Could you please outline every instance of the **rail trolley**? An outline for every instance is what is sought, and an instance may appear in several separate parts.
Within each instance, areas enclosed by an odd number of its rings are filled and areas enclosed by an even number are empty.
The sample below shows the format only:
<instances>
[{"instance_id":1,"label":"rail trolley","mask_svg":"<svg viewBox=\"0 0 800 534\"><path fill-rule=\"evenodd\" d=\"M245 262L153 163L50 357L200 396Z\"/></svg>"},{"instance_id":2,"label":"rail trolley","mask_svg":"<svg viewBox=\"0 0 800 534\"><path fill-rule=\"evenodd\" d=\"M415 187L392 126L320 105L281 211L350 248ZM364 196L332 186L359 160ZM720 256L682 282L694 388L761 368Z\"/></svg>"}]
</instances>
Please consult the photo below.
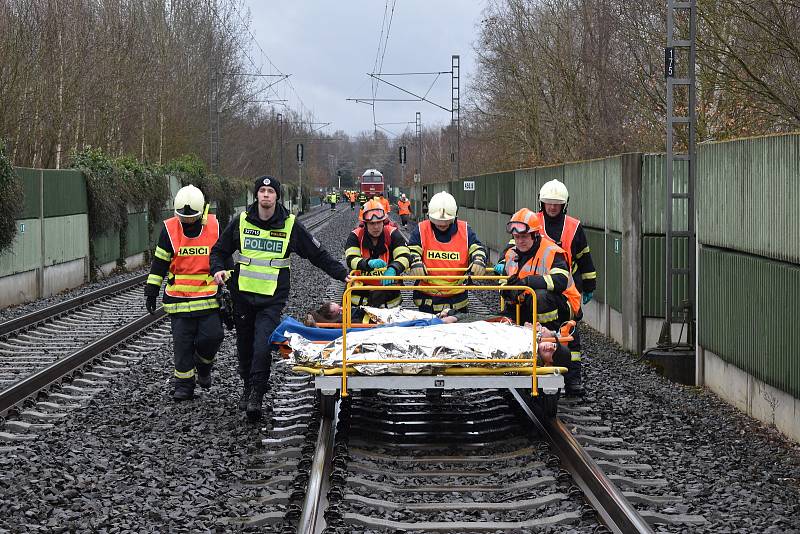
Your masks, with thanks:
<instances>
[{"instance_id":1,"label":"rail trolley","mask_svg":"<svg viewBox=\"0 0 800 534\"><path fill-rule=\"evenodd\" d=\"M544 417L552 417L556 415L559 396L564 390L565 367L537 365L538 343L545 341L564 343L572 340L573 322L550 338L541 338L536 329L508 325L517 340L516 349L499 358L493 356L502 350L490 349L479 357L457 357L445 359L438 357L415 357L402 353L384 354L378 358L365 356L370 353L362 347L374 345L368 340L387 340L398 328L384 330L373 326L352 323L351 295L353 290L414 290L413 286L386 286L360 285L360 282L377 278L395 280L425 280L433 276L353 276L342 296L342 323L319 325L330 328L341 328L341 335L333 341L319 341L315 343L325 344L329 354L336 353L336 363L318 367L296 366L295 371L314 375L314 381L323 412L331 413L339 397L346 397L354 390L411 390L508 389L526 390L531 397L532 407ZM516 290L533 295L532 325L536 325L535 292L528 287L499 285L506 277L492 275L472 276L464 290ZM434 335L443 336L449 327L460 325L462 329L473 323L455 323L441 326ZM495 337L492 346L497 347L501 339L506 342L509 331L505 330ZM498 285L471 285L474 280L494 280ZM465 275L437 275L438 279L461 280ZM520 350L520 335L525 335L525 348ZM425 286L429 289L447 289L453 286ZM404 371L407 366L419 366L410 374ZM403 347L402 343L386 342L386 346ZM370 367L385 367L380 373L371 371ZM411 337L433 326L414 332L408 331ZM441 346L447 342L440 336L436 341ZM461 339L456 331L456 343Z\"/></svg>"},{"instance_id":2,"label":"rail trolley","mask_svg":"<svg viewBox=\"0 0 800 534\"><path fill-rule=\"evenodd\" d=\"M382 173L376 169L368 169L359 177L359 189L369 197L379 194L383 195L385 190L384 177Z\"/></svg>"}]
</instances>

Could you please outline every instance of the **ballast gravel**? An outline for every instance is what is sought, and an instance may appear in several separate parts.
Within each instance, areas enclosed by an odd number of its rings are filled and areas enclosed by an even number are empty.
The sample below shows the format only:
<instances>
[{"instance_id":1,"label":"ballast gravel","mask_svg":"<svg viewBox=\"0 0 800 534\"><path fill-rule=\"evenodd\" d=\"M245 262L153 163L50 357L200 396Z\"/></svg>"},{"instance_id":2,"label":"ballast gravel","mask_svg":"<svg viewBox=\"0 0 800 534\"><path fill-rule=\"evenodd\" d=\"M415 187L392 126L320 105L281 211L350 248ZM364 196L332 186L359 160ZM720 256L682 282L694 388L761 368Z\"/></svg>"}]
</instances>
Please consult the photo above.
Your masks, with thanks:
<instances>
[{"instance_id":1,"label":"ballast gravel","mask_svg":"<svg viewBox=\"0 0 800 534\"><path fill-rule=\"evenodd\" d=\"M623 438L639 455L635 461L650 464L669 484L667 493L684 496L684 502L673 505L670 513L701 514L709 523L690 527L657 527L656 532L731 533L800 533L800 445L789 440L773 427L749 417L725 402L708 389L675 384L659 375L650 367L612 341L591 329L582 328L583 342L589 361L585 374L590 393L587 401L612 429L613 435Z\"/></svg>"},{"instance_id":2,"label":"ballast gravel","mask_svg":"<svg viewBox=\"0 0 800 534\"><path fill-rule=\"evenodd\" d=\"M258 479L270 479L272 474L251 470L262 465L269 448L259 446L261 439L269 436L270 419L253 426L235 409L242 386L237 370L234 332L228 332L215 364L213 386L207 391L197 388L198 398L176 404L171 398L172 352L171 342L146 354L142 360L120 375L84 409L77 410L33 441L21 443L0 443L0 532L221 532L242 530L239 521L266 512L283 512L283 505L261 504L258 499L281 490L281 486L248 488L244 483ZM294 258L292 268L292 293L285 313L298 316L322 301L331 279L304 259ZM317 238L334 256L340 259L346 235L341 229L355 223L355 217L347 210L318 231ZM288 368L273 364L271 399L278 397ZM280 525L244 528L264 532L281 532ZM274 473L296 477L297 470ZM45 306L40 301L31 306Z\"/></svg>"},{"instance_id":3,"label":"ballast gravel","mask_svg":"<svg viewBox=\"0 0 800 534\"><path fill-rule=\"evenodd\" d=\"M247 489L242 482L267 475L253 472L268 450L257 446L271 422L250 426L235 409L241 385L236 370L235 337L229 332L219 354L213 387L195 400L176 404L169 398L172 355L171 344L154 351L118 378L85 409L78 410L34 441L16 444L0 443L0 531L19 532L192 532L240 530L234 519L282 509L281 505L259 504L258 499L282 488ZM727 533L800 533L800 447L772 428L746 416L707 390L670 383L609 339L583 326L584 374L589 393L584 402L638 454L636 461L652 465L654 475L668 480L668 492L685 498L664 512L702 515L708 522L701 526L656 525L656 532ZM286 313L298 317L321 302L331 279L300 258L293 262L291 298ZM341 257L346 233L355 223L355 216L340 205L336 220L317 233L318 239L337 257ZM41 301L0 311L1 322L123 278L116 277ZM286 368L274 366L272 398L278 397ZM475 292L491 308L496 307L496 294ZM281 528L265 526L257 530L280 533ZM546 531L580 532L566 526ZM275 474L298 475L290 469Z\"/></svg>"},{"instance_id":4,"label":"ballast gravel","mask_svg":"<svg viewBox=\"0 0 800 534\"><path fill-rule=\"evenodd\" d=\"M800 533L800 445L791 441L774 428L749 417L725 402L708 389L682 385L671 382L613 340L582 324L581 331L584 356L583 366L584 380L588 393L582 404L591 408L613 431L607 434L624 439L627 448L638 452L635 462L653 466L652 477L665 478L669 485L658 493L682 496L683 501L661 509L663 513L701 515L708 521L703 525L655 525L655 532L686 533ZM474 292L488 307L497 311L496 294Z\"/></svg>"}]
</instances>

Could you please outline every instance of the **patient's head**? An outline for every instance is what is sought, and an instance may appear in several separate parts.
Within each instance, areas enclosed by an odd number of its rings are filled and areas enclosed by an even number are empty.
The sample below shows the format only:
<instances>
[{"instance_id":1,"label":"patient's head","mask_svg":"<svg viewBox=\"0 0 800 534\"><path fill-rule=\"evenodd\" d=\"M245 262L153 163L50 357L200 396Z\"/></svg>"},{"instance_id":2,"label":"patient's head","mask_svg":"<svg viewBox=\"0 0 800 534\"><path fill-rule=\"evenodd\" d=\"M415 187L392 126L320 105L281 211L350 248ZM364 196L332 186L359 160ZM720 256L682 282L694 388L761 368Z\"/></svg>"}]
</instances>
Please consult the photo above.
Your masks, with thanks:
<instances>
[{"instance_id":1,"label":"patient's head","mask_svg":"<svg viewBox=\"0 0 800 534\"><path fill-rule=\"evenodd\" d=\"M340 323L342 319L342 310L340 305L331 301L323 302L318 309L308 312L306 319L304 322L307 326L314 326L318 323Z\"/></svg>"}]
</instances>

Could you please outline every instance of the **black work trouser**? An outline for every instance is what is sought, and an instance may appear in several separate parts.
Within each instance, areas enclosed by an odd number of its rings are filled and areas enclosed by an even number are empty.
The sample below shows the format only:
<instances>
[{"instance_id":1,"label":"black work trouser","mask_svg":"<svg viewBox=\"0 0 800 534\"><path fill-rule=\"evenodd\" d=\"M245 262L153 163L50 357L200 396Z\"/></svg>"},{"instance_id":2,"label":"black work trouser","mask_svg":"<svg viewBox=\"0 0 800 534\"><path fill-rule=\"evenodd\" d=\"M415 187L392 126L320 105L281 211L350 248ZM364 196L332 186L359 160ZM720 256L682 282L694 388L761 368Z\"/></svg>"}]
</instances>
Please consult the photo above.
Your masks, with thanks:
<instances>
[{"instance_id":1,"label":"black work trouser","mask_svg":"<svg viewBox=\"0 0 800 534\"><path fill-rule=\"evenodd\" d=\"M284 304L280 303L263 307L255 307L242 300L234 300L234 314L237 336L237 347L239 366L239 373L244 382L255 388L266 388L270 374L271 362L271 348L268 341L273 332L280 322Z\"/></svg>"},{"instance_id":2,"label":"black work trouser","mask_svg":"<svg viewBox=\"0 0 800 534\"><path fill-rule=\"evenodd\" d=\"M410 215L405 214L401 214L400 217L402 226L406 226L408 222L409 216Z\"/></svg>"},{"instance_id":3,"label":"black work trouser","mask_svg":"<svg viewBox=\"0 0 800 534\"><path fill-rule=\"evenodd\" d=\"M181 314L174 314L170 316L174 350L175 378L194 380L195 369L198 374L205 376L209 373L217 352L224 338L224 333L220 316L216 309L207 314L198 316L189 316Z\"/></svg>"},{"instance_id":4,"label":"black work trouser","mask_svg":"<svg viewBox=\"0 0 800 534\"><path fill-rule=\"evenodd\" d=\"M354 210L355 206L355 202L350 202L351 208L351 210Z\"/></svg>"},{"instance_id":5,"label":"black work trouser","mask_svg":"<svg viewBox=\"0 0 800 534\"><path fill-rule=\"evenodd\" d=\"M438 314L447 308L461 313L468 313L468 292L466 291L453 295L444 296L438 295L432 295L419 290L414 290L412 294L413 300L419 311L429 313Z\"/></svg>"}]
</instances>

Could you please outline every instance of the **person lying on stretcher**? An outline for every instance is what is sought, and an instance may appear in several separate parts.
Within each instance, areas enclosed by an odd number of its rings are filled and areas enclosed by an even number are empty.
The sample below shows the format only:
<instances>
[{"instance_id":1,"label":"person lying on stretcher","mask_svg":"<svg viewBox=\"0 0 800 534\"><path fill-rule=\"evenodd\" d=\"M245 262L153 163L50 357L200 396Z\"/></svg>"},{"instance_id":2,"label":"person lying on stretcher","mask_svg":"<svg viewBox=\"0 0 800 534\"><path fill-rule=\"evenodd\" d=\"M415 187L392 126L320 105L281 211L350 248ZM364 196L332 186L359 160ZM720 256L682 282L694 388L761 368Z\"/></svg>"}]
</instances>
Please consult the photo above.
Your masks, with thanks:
<instances>
[{"instance_id":1,"label":"person lying on stretcher","mask_svg":"<svg viewBox=\"0 0 800 534\"><path fill-rule=\"evenodd\" d=\"M316 327L318 323L342 323L342 307L338 303L331 301L325 301L315 310L308 311L303 323L307 326L312 327ZM443 323L447 324L457 322L458 318L451 314L452 310L446 309L435 316L441 319Z\"/></svg>"},{"instance_id":2,"label":"person lying on stretcher","mask_svg":"<svg viewBox=\"0 0 800 534\"><path fill-rule=\"evenodd\" d=\"M541 358L543 365L548 366L554 365L564 367L570 362L571 356L570 352L567 346L559 343L544 341L540 341L538 345L538 353ZM550 338L555 337L556 333L537 323L537 331L542 338ZM531 322L526 322L524 328L531 328Z\"/></svg>"}]
</instances>

